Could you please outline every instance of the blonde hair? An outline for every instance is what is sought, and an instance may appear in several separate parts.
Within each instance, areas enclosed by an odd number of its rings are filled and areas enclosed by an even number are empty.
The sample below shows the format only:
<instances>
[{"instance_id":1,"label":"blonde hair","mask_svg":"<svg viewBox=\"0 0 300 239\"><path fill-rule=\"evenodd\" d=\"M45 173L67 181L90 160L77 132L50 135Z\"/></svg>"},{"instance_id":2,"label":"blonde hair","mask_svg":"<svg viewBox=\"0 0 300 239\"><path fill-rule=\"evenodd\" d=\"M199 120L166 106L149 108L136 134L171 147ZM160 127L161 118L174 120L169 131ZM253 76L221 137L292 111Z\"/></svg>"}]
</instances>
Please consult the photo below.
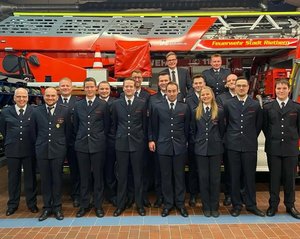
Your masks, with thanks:
<instances>
[{"instance_id":1,"label":"blonde hair","mask_svg":"<svg viewBox=\"0 0 300 239\"><path fill-rule=\"evenodd\" d=\"M215 96L212 89L208 86L205 86L201 89L200 93L200 97L203 90L209 90L212 96L211 105L211 119L214 120L217 118L218 114L218 106L215 99ZM200 98L199 103L196 109L196 120L200 120L204 113L203 110L203 103Z\"/></svg>"}]
</instances>

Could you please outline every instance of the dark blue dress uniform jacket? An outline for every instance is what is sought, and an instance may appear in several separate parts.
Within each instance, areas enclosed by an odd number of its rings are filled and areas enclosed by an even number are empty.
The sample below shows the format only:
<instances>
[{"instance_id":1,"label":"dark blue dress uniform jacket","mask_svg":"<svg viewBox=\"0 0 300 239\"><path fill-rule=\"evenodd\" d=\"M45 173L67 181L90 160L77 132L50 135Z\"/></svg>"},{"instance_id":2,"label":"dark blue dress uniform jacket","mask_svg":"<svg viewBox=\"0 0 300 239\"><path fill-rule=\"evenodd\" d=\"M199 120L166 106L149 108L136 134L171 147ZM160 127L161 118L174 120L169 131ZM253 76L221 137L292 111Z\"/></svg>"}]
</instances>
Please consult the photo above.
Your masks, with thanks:
<instances>
[{"instance_id":1,"label":"dark blue dress uniform jacket","mask_svg":"<svg viewBox=\"0 0 300 239\"><path fill-rule=\"evenodd\" d=\"M287 104L282 110L276 100L275 100L272 102L264 105L264 123L263 130L266 137L265 147L265 151L267 154L281 156L299 156L298 142L300 135L300 105L292 100L288 100Z\"/></svg>"},{"instance_id":2,"label":"dark blue dress uniform jacket","mask_svg":"<svg viewBox=\"0 0 300 239\"><path fill-rule=\"evenodd\" d=\"M15 107L14 105L3 109L0 115L0 131L4 138L4 142L5 152L6 157L28 157L34 155L34 148L32 138L30 134L30 129L31 115L33 111L33 107L27 104L26 110L22 119L21 120L16 111Z\"/></svg>"},{"instance_id":3,"label":"dark blue dress uniform jacket","mask_svg":"<svg viewBox=\"0 0 300 239\"><path fill-rule=\"evenodd\" d=\"M63 105L56 104L55 110L52 116L49 118L45 104L36 107L33 112L32 117L32 124L31 128L33 135L35 139L35 145L36 155L38 159L49 159L64 158L66 154L68 142L68 138L70 137L70 112L68 107Z\"/></svg>"},{"instance_id":4,"label":"dark blue dress uniform jacket","mask_svg":"<svg viewBox=\"0 0 300 239\"><path fill-rule=\"evenodd\" d=\"M75 146L75 150L80 152L87 153L94 153L106 150L106 136L110 128L109 110L106 102L96 97L91 107L88 107L86 99L83 99L75 103L73 119L74 121L74 130L76 135Z\"/></svg>"},{"instance_id":5,"label":"dark blue dress uniform jacket","mask_svg":"<svg viewBox=\"0 0 300 239\"><path fill-rule=\"evenodd\" d=\"M263 118L263 114L262 110L258 101L252 99L248 96L242 108L240 107L241 103L239 101L237 97L235 97L227 101L224 106L224 110L226 125L225 144L227 149L240 152L257 151L258 145L257 138L262 128Z\"/></svg>"}]
</instances>

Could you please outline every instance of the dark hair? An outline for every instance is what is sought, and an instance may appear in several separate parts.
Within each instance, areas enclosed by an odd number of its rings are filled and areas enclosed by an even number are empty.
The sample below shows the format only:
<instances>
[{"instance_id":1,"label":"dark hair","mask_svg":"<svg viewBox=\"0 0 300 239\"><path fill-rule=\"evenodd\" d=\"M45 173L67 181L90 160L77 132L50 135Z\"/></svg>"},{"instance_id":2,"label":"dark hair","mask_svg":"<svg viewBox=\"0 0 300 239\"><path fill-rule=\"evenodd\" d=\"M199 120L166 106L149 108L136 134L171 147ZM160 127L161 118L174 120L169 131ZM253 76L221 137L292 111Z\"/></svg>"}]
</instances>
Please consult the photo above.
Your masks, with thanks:
<instances>
[{"instance_id":1,"label":"dark hair","mask_svg":"<svg viewBox=\"0 0 300 239\"><path fill-rule=\"evenodd\" d=\"M193 75L192 79L192 83L194 83L194 79L198 78L202 78L206 84L206 82L205 77L201 74L197 74Z\"/></svg>"},{"instance_id":2,"label":"dark hair","mask_svg":"<svg viewBox=\"0 0 300 239\"><path fill-rule=\"evenodd\" d=\"M248 84L249 84L249 83L248 79L244 76L240 76L236 79L236 83L240 80L246 80Z\"/></svg>"},{"instance_id":3,"label":"dark hair","mask_svg":"<svg viewBox=\"0 0 300 239\"><path fill-rule=\"evenodd\" d=\"M169 56L173 55L177 58L176 54L174 53L176 52L170 52L166 54L166 60Z\"/></svg>"},{"instance_id":4,"label":"dark hair","mask_svg":"<svg viewBox=\"0 0 300 239\"><path fill-rule=\"evenodd\" d=\"M83 83L85 88L85 84L88 82L94 82L95 86L97 86L96 80L92 77L89 77L85 79Z\"/></svg>"},{"instance_id":5,"label":"dark hair","mask_svg":"<svg viewBox=\"0 0 300 239\"><path fill-rule=\"evenodd\" d=\"M174 85L178 88L176 89L179 90L178 84L174 82L170 81L167 85L166 87L167 89L169 85Z\"/></svg>"},{"instance_id":6,"label":"dark hair","mask_svg":"<svg viewBox=\"0 0 300 239\"><path fill-rule=\"evenodd\" d=\"M126 81L132 81L135 85L135 81L130 77L126 78L125 78L123 82L123 86L124 86Z\"/></svg>"},{"instance_id":7,"label":"dark hair","mask_svg":"<svg viewBox=\"0 0 300 239\"><path fill-rule=\"evenodd\" d=\"M290 87L289 80L285 78L279 78L281 79L277 79L275 82L275 89L278 84L283 84L288 86L289 89Z\"/></svg>"}]
</instances>

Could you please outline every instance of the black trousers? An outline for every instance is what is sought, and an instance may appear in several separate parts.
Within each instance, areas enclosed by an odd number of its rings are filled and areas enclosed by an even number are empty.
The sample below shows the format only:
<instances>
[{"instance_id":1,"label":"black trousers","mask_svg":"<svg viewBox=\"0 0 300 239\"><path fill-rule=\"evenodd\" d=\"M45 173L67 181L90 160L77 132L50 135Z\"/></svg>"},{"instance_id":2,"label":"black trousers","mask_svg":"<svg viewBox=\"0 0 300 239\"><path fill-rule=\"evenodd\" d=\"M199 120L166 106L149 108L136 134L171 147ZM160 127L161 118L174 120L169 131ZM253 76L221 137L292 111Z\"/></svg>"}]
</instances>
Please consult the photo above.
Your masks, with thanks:
<instances>
[{"instance_id":1,"label":"black trousers","mask_svg":"<svg viewBox=\"0 0 300 239\"><path fill-rule=\"evenodd\" d=\"M142 147L141 150L130 152L120 151L116 150L117 166L118 183L117 196L117 207L124 209L126 204L127 193L128 175L128 169L130 164L131 164L133 176L134 186L135 203L138 208L143 208L142 194L143 196L143 156L144 150Z\"/></svg>"},{"instance_id":2,"label":"black trousers","mask_svg":"<svg viewBox=\"0 0 300 239\"><path fill-rule=\"evenodd\" d=\"M256 184L255 180L257 160L257 151L244 152L240 152L231 150L228 150L228 157L229 167L231 175L231 192L232 204L234 208L242 208L242 200L240 191L241 189L241 175L244 175L243 180L244 178L245 202L246 208L251 209L256 207Z\"/></svg>"},{"instance_id":3,"label":"black trousers","mask_svg":"<svg viewBox=\"0 0 300 239\"><path fill-rule=\"evenodd\" d=\"M185 187L185 163L187 155L185 154L171 156L165 155L159 155L159 160L161 172L162 190L164 201L164 208L171 209L175 205L179 208L184 207L185 195L186 190ZM173 176L174 178L174 184L173 181Z\"/></svg>"},{"instance_id":4,"label":"black trousers","mask_svg":"<svg viewBox=\"0 0 300 239\"><path fill-rule=\"evenodd\" d=\"M230 173L229 162L228 155L226 147L224 150L223 157L224 174L223 182L224 184L224 192L225 196L230 196L231 194L231 186ZM242 187L243 189L243 186Z\"/></svg>"},{"instance_id":5,"label":"black trousers","mask_svg":"<svg viewBox=\"0 0 300 239\"><path fill-rule=\"evenodd\" d=\"M204 211L212 211L210 210L217 211L219 208L220 186L221 171L220 171L222 156L223 155L204 156L196 155L196 161L198 168L198 174L200 185L200 189L201 195L200 193L202 203L202 207Z\"/></svg>"},{"instance_id":6,"label":"black trousers","mask_svg":"<svg viewBox=\"0 0 300 239\"><path fill-rule=\"evenodd\" d=\"M106 156L104 170L104 175L105 189L108 201L109 200L116 199L117 195L117 181L115 173L116 156L115 147L113 144L109 144L106 152Z\"/></svg>"},{"instance_id":7,"label":"black trousers","mask_svg":"<svg viewBox=\"0 0 300 239\"><path fill-rule=\"evenodd\" d=\"M62 204L61 200L62 194L62 184L63 164L64 158L57 158L53 159L37 159L38 165L40 172L41 184L44 207L43 208L47 210L53 210L55 211L60 209Z\"/></svg>"},{"instance_id":8,"label":"black trousers","mask_svg":"<svg viewBox=\"0 0 300 239\"><path fill-rule=\"evenodd\" d=\"M93 177L93 189L94 205L96 209L102 208L104 187L103 178L103 172L105 157L105 151L102 151L94 153L85 153L77 151L77 155L79 166L81 187L80 185L81 201L80 206L83 208L88 208L90 201L90 193L91 173Z\"/></svg>"},{"instance_id":9,"label":"black trousers","mask_svg":"<svg viewBox=\"0 0 300 239\"><path fill-rule=\"evenodd\" d=\"M71 187L71 198L74 200L79 200L80 198L80 175L78 162L76 153L73 146L69 146L67 150L67 159L69 166L70 171Z\"/></svg>"},{"instance_id":10,"label":"black trousers","mask_svg":"<svg viewBox=\"0 0 300 239\"><path fill-rule=\"evenodd\" d=\"M161 173L160 165L159 161L159 157L156 151L152 155L154 163L154 187L155 193L157 198L163 198L162 191Z\"/></svg>"},{"instance_id":11,"label":"black trousers","mask_svg":"<svg viewBox=\"0 0 300 239\"><path fill-rule=\"evenodd\" d=\"M295 183L296 169L298 161L298 157L296 156L285 157L272 155L267 154L270 174L270 187L269 185L270 194L269 205L277 209L280 201L280 197L279 197L281 181L282 180L284 192L284 204L286 208L290 208L294 206L295 198Z\"/></svg>"},{"instance_id":12,"label":"black trousers","mask_svg":"<svg viewBox=\"0 0 300 239\"><path fill-rule=\"evenodd\" d=\"M195 196L199 191L198 172L196 160L196 157L194 153L194 144L190 143L188 149L188 163L189 167L188 178L188 185L190 194Z\"/></svg>"},{"instance_id":13,"label":"black trousers","mask_svg":"<svg viewBox=\"0 0 300 239\"><path fill-rule=\"evenodd\" d=\"M35 160L31 157L13 158L15 157L7 157L8 177L8 189L9 199L7 203L8 208L18 208L19 202L20 201L21 187L22 165L24 170L24 189L26 200L27 207L31 208L36 205L37 201L36 197L37 193L36 184L36 164Z\"/></svg>"}]
</instances>

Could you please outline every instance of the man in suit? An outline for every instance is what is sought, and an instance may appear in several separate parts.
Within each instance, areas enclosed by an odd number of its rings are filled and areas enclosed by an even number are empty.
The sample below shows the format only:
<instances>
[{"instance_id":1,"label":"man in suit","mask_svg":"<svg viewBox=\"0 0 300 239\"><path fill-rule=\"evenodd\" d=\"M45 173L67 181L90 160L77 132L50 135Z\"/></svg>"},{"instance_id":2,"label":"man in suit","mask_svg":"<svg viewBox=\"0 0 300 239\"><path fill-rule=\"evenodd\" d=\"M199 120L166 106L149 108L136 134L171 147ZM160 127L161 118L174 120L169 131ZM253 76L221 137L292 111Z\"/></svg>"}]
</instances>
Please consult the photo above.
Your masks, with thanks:
<instances>
[{"instance_id":1,"label":"man in suit","mask_svg":"<svg viewBox=\"0 0 300 239\"><path fill-rule=\"evenodd\" d=\"M166 56L166 61L168 68L164 70L163 71L163 72L167 72L170 76L170 80L173 82L177 83L179 87L179 92L183 100L185 99L189 90L192 87L190 75L188 70L184 68L178 67L177 66L178 61L177 58L176 54L173 52L169 52Z\"/></svg>"},{"instance_id":2,"label":"man in suit","mask_svg":"<svg viewBox=\"0 0 300 239\"><path fill-rule=\"evenodd\" d=\"M81 197L80 208L75 217L82 217L89 211L90 195L90 177L93 176L93 184L92 189L96 217L104 217L104 211L102 206L103 200L104 184L103 179L106 145L106 137L110 127L109 118L109 110L106 102L96 97L97 87L96 80L90 76L84 80L83 85L86 97L82 100L77 102L74 109L74 131L76 136L75 143L75 150L77 154L80 174L80 189Z\"/></svg>"},{"instance_id":3,"label":"man in suit","mask_svg":"<svg viewBox=\"0 0 300 239\"><path fill-rule=\"evenodd\" d=\"M70 113L67 106L57 104L58 96L56 89L52 88L47 88L44 93L44 98L45 104L39 106L35 108L32 117L31 128L33 137L35 140L35 151L41 178L42 193L44 206L43 207L43 211L39 218L39 222L47 219L53 212L56 220L62 220L64 217L62 210L62 204L61 200L62 194L61 190L62 182L62 174L63 162L66 156L68 142L67 141L70 134L69 128L70 124Z\"/></svg>"},{"instance_id":4,"label":"man in suit","mask_svg":"<svg viewBox=\"0 0 300 239\"><path fill-rule=\"evenodd\" d=\"M175 204L180 213L184 218L189 216L184 204L185 198L185 188L184 171L187 154L187 142L189 130L190 114L188 106L184 103L177 101L178 89L178 85L174 82L169 82L167 86L167 99L157 104L151 116L152 126L152 131L149 135L149 148L152 152L157 151L161 170L162 190L164 201L164 207L161 214L162 217L166 217ZM174 185L173 182L173 176L174 178ZM174 196L173 189L175 193Z\"/></svg>"},{"instance_id":5,"label":"man in suit","mask_svg":"<svg viewBox=\"0 0 300 239\"><path fill-rule=\"evenodd\" d=\"M226 79L226 83L225 87L229 90L224 92L223 93L218 95L216 98L217 103L220 108L224 108L224 104L225 104L227 100L231 99L236 96L235 91L235 85L237 77L235 74L229 74ZM230 206L231 204L231 191L230 174L228 162L227 151L226 147L224 147L223 161L224 169L224 182L225 186L224 191L225 197L223 201L223 205L226 206Z\"/></svg>"},{"instance_id":6,"label":"man in suit","mask_svg":"<svg viewBox=\"0 0 300 239\"><path fill-rule=\"evenodd\" d=\"M73 206L75 207L79 207L80 203L80 177L77 157L74 148L74 144L75 138L71 137L68 142L69 142L67 149L67 159L70 171L71 187L71 197L73 202ZM60 80L59 85L59 93L60 95L58 99L58 104L63 104L67 106L68 106L72 113L76 102L76 101L80 100L75 96L72 96L72 80L66 77Z\"/></svg>"},{"instance_id":7,"label":"man in suit","mask_svg":"<svg viewBox=\"0 0 300 239\"><path fill-rule=\"evenodd\" d=\"M3 109L0 115L0 131L4 139L4 143L5 155L7 159L8 177L8 189L9 199L7 203L7 207L6 216L9 216L15 213L19 206L21 190L21 186L22 166L24 171L24 188L27 206L32 213L36 213L38 212L36 196L37 192L36 187L36 164L34 154L34 148L30 138L31 138L30 131L30 123L33 107L27 104L28 102L28 93L26 89L22 88L17 88L14 93L14 99L15 105Z\"/></svg>"},{"instance_id":8,"label":"man in suit","mask_svg":"<svg viewBox=\"0 0 300 239\"><path fill-rule=\"evenodd\" d=\"M220 94L228 90L225 86L226 82L226 77L230 74L230 70L222 68L222 59L220 54L215 54L211 56L210 65L211 63L212 68L203 71L202 73L205 79L206 83L206 85L212 88L216 97Z\"/></svg>"},{"instance_id":9,"label":"man in suit","mask_svg":"<svg viewBox=\"0 0 300 239\"><path fill-rule=\"evenodd\" d=\"M298 142L300 135L300 105L297 103L289 99L290 88L288 80L284 79L280 79L275 82L275 86L276 100L264 106L264 119L263 130L266 138L265 145L265 152L267 153L268 163L270 174L270 192L269 207L267 210L267 216L274 216L277 212L280 199L279 195L280 191L281 179L283 183L284 193L284 204L286 208L286 212L296 219L300 219L300 214L295 207L295 179L299 153Z\"/></svg>"},{"instance_id":10,"label":"man in suit","mask_svg":"<svg viewBox=\"0 0 300 239\"><path fill-rule=\"evenodd\" d=\"M113 134L115 137L115 144L117 163L118 186L117 195L117 209L113 212L115 217L121 215L125 208L126 204L128 171L129 165L131 165L134 179L134 187L135 201L137 208L138 215L145 216L146 212L144 208L142 196L143 192L143 157L144 151L145 137L147 130L147 106L145 100L134 95L136 90L134 80L130 78L124 79L123 86L124 96L113 102L112 109L112 126Z\"/></svg>"},{"instance_id":11,"label":"man in suit","mask_svg":"<svg viewBox=\"0 0 300 239\"><path fill-rule=\"evenodd\" d=\"M197 165L195 161L194 148L194 143L190 140L189 139L188 150L188 162L189 166L188 179L188 184L190 195L189 204L192 208L196 206L196 202L197 194L199 191L198 175L197 170ZM199 103L199 98L201 89L206 85L206 84L205 80L203 76L199 74L197 74L192 77L192 84L193 90L188 93L186 100L187 105L188 104L191 114L195 110Z\"/></svg>"},{"instance_id":12,"label":"man in suit","mask_svg":"<svg viewBox=\"0 0 300 239\"><path fill-rule=\"evenodd\" d=\"M104 178L105 190L107 194L107 198L109 202L110 202L115 206L116 206L117 200L117 181L115 173L116 154L115 151L115 141L111 131L110 129L107 135L107 140L106 155L104 169ZM98 84L98 88L99 98L107 102L108 108L111 117L111 111L112 103L117 99L115 98L110 96L111 90L110 83L106 81L102 81Z\"/></svg>"},{"instance_id":13,"label":"man in suit","mask_svg":"<svg viewBox=\"0 0 300 239\"><path fill-rule=\"evenodd\" d=\"M236 85L235 89L237 96L227 101L224 106L224 113L226 121L226 127L225 144L227 149L229 166L231 177L231 192L232 208L230 212L232 216L236 217L239 216L242 209L242 201L240 191L241 187L240 180L241 175L244 175L245 193L245 200L246 210L258 216L263 217L265 214L257 208L256 199L255 177L256 173L257 155L258 142L257 138L261 130L263 117L261 108L258 102L248 96L249 85L248 81L245 77L241 77L236 80Z\"/></svg>"}]
</instances>

